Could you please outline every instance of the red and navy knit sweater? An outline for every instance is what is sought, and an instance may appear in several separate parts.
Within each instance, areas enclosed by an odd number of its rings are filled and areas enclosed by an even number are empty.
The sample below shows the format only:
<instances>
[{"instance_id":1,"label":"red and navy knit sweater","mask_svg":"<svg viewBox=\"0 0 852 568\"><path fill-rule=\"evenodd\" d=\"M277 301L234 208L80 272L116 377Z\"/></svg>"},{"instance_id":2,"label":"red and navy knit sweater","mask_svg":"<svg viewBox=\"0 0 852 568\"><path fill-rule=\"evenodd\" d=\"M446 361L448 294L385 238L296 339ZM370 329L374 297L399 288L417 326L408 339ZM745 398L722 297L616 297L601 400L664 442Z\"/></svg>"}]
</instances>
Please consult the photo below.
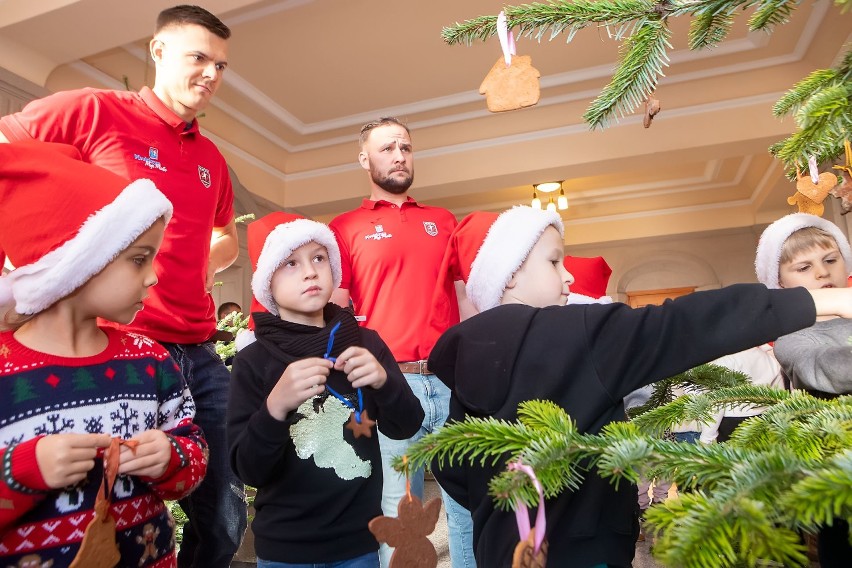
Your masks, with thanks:
<instances>
[{"instance_id":1,"label":"red and navy knit sweater","mask_svg":"<svg viewBox=\"0 0 852 568\"><path fill-rule=\"evenodd\" d=\"M127 440L150 428L166 431L174 449L165 473L159 479L118 475L111 497L111 513L117 524L116 538L121 554L120 566L166 567L175 565L174 521L162 500L179 499L191 492L204 479L207 463L207 448L200 429L192 423L196 407L181 373L164 348L146 337L112 329L104 329L109 339L107 348L96 356L81 358L56 357L31 350L16 341L11 332L0 333L0 526L0 564L12 566L27 565L60 567L69 566L79 549L84 530L93 517L93 508L103 475L102 460L98 460L85 481L59 491L48 488L37 465L35 447L41 436L62 433L104 433Z\"/></svg>"}]
</instances>

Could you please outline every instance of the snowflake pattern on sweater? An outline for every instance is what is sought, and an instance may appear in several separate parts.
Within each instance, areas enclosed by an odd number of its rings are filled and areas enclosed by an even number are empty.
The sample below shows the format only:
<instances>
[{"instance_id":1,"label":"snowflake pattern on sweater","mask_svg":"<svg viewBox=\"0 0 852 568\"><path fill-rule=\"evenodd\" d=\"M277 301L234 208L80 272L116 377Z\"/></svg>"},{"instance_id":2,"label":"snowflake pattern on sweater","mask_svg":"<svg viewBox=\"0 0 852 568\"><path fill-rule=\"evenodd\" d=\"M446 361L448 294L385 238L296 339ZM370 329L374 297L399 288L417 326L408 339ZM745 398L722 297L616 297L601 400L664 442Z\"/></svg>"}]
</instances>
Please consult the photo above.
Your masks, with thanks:
<instances>
[{"instance_id":1,"label":"snowflake pattern on sweater","mask_svg":"<svg viewBox=\"0 0 852 568\"><path fill-rule=\"evenodd\" d=\"M35 446L42 436L61 433L105 433L128 440L145 430L158 429L166 432L172 445L172 457L163 475L158 479L118 475L111 498L111 513L116 521L118 543L122 559L120 565L157 568L175 565L174 521L162 500L178 499L190 493L203 480L207 464L207 448L200 430L193 422L196 407L179 369L163 347L146 337L109 328L103 328L109 339L107 348L96 356L81 358L56 357L31 350L16 341L11 331L0 333L0 513L0 567L19 565L23 561L58 568L69 565L77 554L84 531L94 514L93 507L103 474L102 460L98 460L85 481L63 490L48 489L36 463Z\"/></svg>"}]
</instances>

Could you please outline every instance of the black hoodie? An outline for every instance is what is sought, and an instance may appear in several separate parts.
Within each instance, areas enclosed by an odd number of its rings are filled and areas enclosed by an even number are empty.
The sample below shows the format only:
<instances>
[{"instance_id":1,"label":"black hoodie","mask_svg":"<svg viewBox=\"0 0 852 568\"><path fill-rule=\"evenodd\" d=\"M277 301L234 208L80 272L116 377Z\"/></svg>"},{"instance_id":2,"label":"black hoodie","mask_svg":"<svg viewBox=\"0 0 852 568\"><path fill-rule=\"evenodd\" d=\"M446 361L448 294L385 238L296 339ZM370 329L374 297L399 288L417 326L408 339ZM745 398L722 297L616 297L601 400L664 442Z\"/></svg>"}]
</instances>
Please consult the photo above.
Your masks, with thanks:
<instances>
[{"instance_id":1,"label":"black hoodie","mask_svg":"<svg viewBox=\"0 0 852 568\"><path fill-rule=\"evenodd\" d=\"M519 402L535 399L550 399L566 410L581 432L598 433L606 424L625 419L622 398L633 390L725 355L753 347L814 323L815 305L806 289L770 290L759 284L741 284L714 291L699 292L656 306L633 309L624 304L586 305L540 308L514 304L492 308L449 329L437 342L427 364L452 390L449 420L463 420L466 416L489 417L515 421ZM626 567L631 565L638 528L637 486L622 482L618 489L592 472L587 472L580 488L546 501L548 566L586 568L599 564ZM505 468L505 462L482 466L477 464L439 469L435 462L432 469L442 488L472 513L474 525L473 537L477 565L489 568L509 567L519 537L514 513L496 510L488 491L488 481Z\"/></svg>"}]
</instances>

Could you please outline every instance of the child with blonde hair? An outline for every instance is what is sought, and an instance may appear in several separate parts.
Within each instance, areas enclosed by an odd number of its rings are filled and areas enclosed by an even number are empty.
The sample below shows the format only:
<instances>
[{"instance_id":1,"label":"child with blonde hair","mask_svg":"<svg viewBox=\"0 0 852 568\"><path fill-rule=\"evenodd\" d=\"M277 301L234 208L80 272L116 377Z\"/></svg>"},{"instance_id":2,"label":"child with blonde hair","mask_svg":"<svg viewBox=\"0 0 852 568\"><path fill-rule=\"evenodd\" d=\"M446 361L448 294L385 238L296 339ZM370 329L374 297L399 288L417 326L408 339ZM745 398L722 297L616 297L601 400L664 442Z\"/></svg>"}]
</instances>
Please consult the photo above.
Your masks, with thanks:
<instances>
[{"instance_id":1,"label":"child with blonde hair","mask_svg":"<svg viewBox=\"0 0 852 568\"><path fill-rule=\"evenodd\" d=\"M710 360L760 344L813 324L817 315L852 316L852 289L814 290L768 290L761 284L739 284L719 290L694 293L660 305L633 309L623 303L566 305L572 277L563 266L563 225L558 213L517 207L501 214L474 213L462 220L451 237L444 264L465 279L467 296L480 313L449 329L438 339L427 364L452 389L451 420L480 416L515 421L519 402L535 399L551 400L566 410L581 432L597 433L609 423L625 419L623 399L630 392ZM547 500L548 565L563 567L631 566L638 531L637 486L621 482L617 488L590 470L579 488ZM514 513L497 510L488 492L488 482L505 468L505 462L477 462L447 467L432 467L437 479L453 498L472 512L477 565L498 568L510 566L519 535ZM437 303L432 320L442 318L447 308Z\"/></svg>"},{"instance_id":2,"label":"child with blonde hair","mask_svg":"<svg viewBox=\"0 0 852 568\"><path fill-rule=\"evenodd\" d=\"M852 268L852 249L848 239L836 225L825 219L811 214L795 213L784 217L770 224L761 235L756 254L755 264L758 280L769 288L778 289L801 287L811 290L847 288L849 272ZM852 320L827 314L818 316L811 326L780 337L774 344L775 356L794 388L803 389L820 398L831 398L852 393ZM849 542L849 524L838 519L832 526L825 527L819 532L818 547L820 563L823 568L846 566L852 555L852 547Z\"/></svg>"},{"instance_id":3,"label":"child with blonde hair","mask_svg":"<svg viewBox=\"0 0 852 568\"><path fill-rule=\"evenodd\" d=\"M157 278L152 265L173 207L150 180L129 181L82 161L78 151L69 146L34 142L0 144L0 246L16 268L0 278L0 312L8 329L0 334L0 565L68 567L80 551L84 531L93 520L95 501L104 497L110 502L107 515L115 521L115 537L121 566L158 567L175 566L174 521L162 500L184 497L200 482L206 471L206 445L199 429L193 424L194 404L182 377L165 349L146 337L98 326L98 317L125 324L132 321ZM125 442L118 453L115 490L104 496L100 490L105 475L102 454L115 438Z\"/></svg>"}]
</instances>

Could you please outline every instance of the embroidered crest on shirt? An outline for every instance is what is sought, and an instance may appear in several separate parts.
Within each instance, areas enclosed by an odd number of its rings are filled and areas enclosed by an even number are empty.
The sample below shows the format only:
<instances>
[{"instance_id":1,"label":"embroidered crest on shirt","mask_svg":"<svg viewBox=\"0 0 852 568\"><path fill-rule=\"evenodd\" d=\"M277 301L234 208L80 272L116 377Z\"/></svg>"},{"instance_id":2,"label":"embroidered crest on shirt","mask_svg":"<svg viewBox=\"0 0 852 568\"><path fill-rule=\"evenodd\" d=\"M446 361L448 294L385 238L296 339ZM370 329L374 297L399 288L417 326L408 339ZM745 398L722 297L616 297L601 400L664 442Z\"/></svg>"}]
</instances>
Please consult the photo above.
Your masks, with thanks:
<instances>
[{"instance_id":1,"label":"embroidered crest on shirt","mask_svg":"<svg viewBox=\"0 0 852 568\"><path fill-rule=\"evenodd\" d=\"M211 184L211 178L209 169L203 167L199 165L198 168L199 178L202 184L206 188L210 188Z\"/></svg>"},{"instance_id":2,"label":"embroidered crest on shirt","mask_svg":"<svg viewBox=\"0 0 852 568\"><path fill-rule=\"evenodd\" d=\"M425 230L427 234L434 237L438 235L438 228L435 222L428 221L424 221L423 224Z\"/></svg>"},{"instance_id":3,"label":"embroidered crest on shirt","mask_svg":"<svg viewBox=\"0 0 852 568\"><path fill-rule=\"evenodd\" d=\"M367 235L365 237L366 240L379 240L392 237L392 234L388 233L384 231L383 225L379 224L373 226L375 231L373 234Z\"/></svg>"},{"instance_id":4,"label":"embroidered crest on shirt","mask_svg":"<svg viewBox=\"0 0 852 568\"><path fill-rule=\"evenodd\" d=\"M316 408L314 402L317 397L305 401L298 407L297 413L304 416L290 427L290 436L293 441L297 455L302 459L313 458L316 465L321 468L333 468L337 476L344 480L351 480L358 477L367 478L371 473L371 462L362 460L356 453L354 449L343 437L343 426L351 417L351 410L334 397L327 397L320 407Z\"/></svg>"},{"instance_id":5,"label":"embroidered crest on shirt","mask_svg":"<svg viewBox=\"0 0 852 568\"><path fill-rule=\"evenodd\" d=\"M158 161L159 153L157 147L149 147L147 156L136 154L133 155L134 160L141 161L149 168L165 172L169 171Z\"/></svg>"}]
</instances>

